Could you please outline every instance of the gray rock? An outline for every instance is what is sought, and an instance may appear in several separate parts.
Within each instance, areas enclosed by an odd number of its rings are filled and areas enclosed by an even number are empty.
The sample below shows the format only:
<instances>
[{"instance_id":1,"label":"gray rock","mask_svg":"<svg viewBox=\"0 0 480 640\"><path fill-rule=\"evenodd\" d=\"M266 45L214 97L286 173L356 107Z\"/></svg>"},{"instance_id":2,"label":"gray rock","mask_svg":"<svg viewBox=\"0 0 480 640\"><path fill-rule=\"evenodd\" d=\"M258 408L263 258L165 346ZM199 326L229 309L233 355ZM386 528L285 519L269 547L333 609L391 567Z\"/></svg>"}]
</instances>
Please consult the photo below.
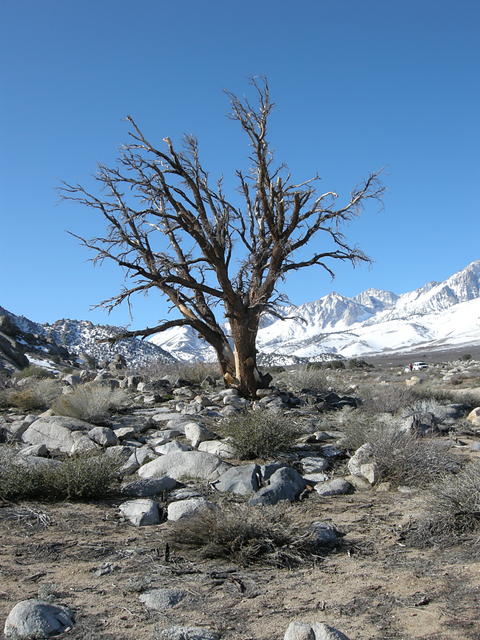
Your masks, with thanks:
<instances>
[{"instance_id":1,"label":"gray rock","mask_svg":"<svg viewBox=\"0 0 480 640\"><path fill-rule=\"evenodd\" d=\"M344 495L353 493L355 489L352 484L345 480L341 478L337 478L328 482L315 485L315 490L319 495L327 497L328 496Z\"/></svg>"},{"instance_id":2,"label":"gray rock","mask_svg":"<svg viewBox=\"0 0 480 640\"><path fill-rule=\"evenodd\" d=\"M66 453L70 453L74 444L73 432L81 431L85 434L94 427L91 424L74 418L61 416L47 416L36 420L29 426L23 434L22 439L26 444L45 444L50 451L57 450Z\"/></svg>"},{"instance_id":3,"label":"gray rock","mask_svg":"<svg viewBox=\"0 0 480 640\"><path fill-rule=\"evenodd\" d=\"M197 451L182 452L167 454L140 467L138 471L138 475L143 478L162 477L166 475L178 480L185 477L204 479L210 481L215 480L231 466L229 465L216 456L208 453Z\"/></svg>"},{"instance_id":4,"label":"gray rock","mask_svg":"<svg viewBox=\"0 0 480 640\"><path fill-rule=\"evenodd\" d=\"M194 422L188 422L184 424L184 430L185 436L191 443L194 448L195 448L202 442L206 440L211 440L215 438L214 434L212 434L209 430L198 423Z\"/></svg>"},{"instance_id":5,"label":"gray rock","mask_svg":"<svg viewBox=\"0 0 480 640\"><path fill-rule=\"evenodd\" d=\"M214 504L202 497L189 498L189 499L172 502L167 506L167 519L170 521L178 521L178 520L192 517L208 509L213 509L217 507Z\"/></svg>"},{"instance_id":6,"label":"gray rock","mask_svg":"<svg viewBox=\"0 0 480 640\"><path fill-rule=\"evenodd\" d=\"M215 631L199 627L174 626L164 629L157 627L154 631L154 640L220 640L221 634Z\"/></svg>"},{"instance_id":7,"label":"gray rock","mask_svg":"<svg viewBox=\"0 0 480 640\"><path fill-rule=\"evenodd\" d=\"M357 476L363 477L363 474L361 470L362 465L367 464L371 462L373 457L373 448L372 444L367 442L359 447L355 452L348 462L347 466L351 474Z\"/></svg>"},{"instance_id":8,"label":"gray rock","mask_svg":"<svg viewBox=\"0 0 480 640\"><path fill-rule=\"evenodd\" d=\"M24 456L45 457L49 455L48 448L43 444L39 444L35 445L31 445L27 446L20 450L19 455Z\"/></svg>"},{"instance_id":9,"label":"gray rock","mask_svg":"<svg viewBox=\"0 0 480 640\"><path fill-rule=\"evenodd\" d=\"M261 473L259 465L253 464L232 467L220 476L218 480L214 482L215 489L222 492L229 492L240 495L248 495L256 492L260 488L261 478Z\"/></svg>"},{"instance_id":10,"label":"gray rock","mask_svg":"<svg viewBox=\"0 0 480 640\"><path fill-rule=\"evenodd\" d=\"M130 426L124 426L122 427L118 427L113 429L115 435L118 440L123 440L127 438L134 437L135 437L136 433L137 433L134 427Z\"/></svg>"},{"instance_id":11,"label":"gray rock","mask_svg":"<svg viewBox=\"0 0 480 640\"><path fill-rule=\"evenodd\" d=\"M172 429L157 431L153 434L148 437L148 443L152 446L160 446L169 442L175 438L183 434L183 432L178 430Z\"/></svg>"},{"instance_id":12,"label":"gray rock","mask_svg":"<svg viewBox=\"0 0 480 640\"><path fill-rule=\"evenodd\" d=\"M85 453L97 451L101 450L101 447L94 442L86 435L82 435L78 437L73 436L74 442L70 451L71 455L79 453Z\"/></svg>"},{"instance_id":13,"label":"gray rock","mask_svg":"<svg viewBox=\"0 0 480 640\"><path fill-rule=\"evenodd\" d=\"M320 546L328 546L336 544L343 538L344 534L339 531L333 524L318 521L312 523L310 527L314 535L316 543Z\"/></svg>"},{"instance_id":14,"label":"gray rock","mask_svg":"<svg viewBox=\"0 0 480 640\"><path fill-rule=\"evenodd\" d=\"M81 383L81 379L79 375L72 374L68 374L64 376L63 376L62 380L64 383L73 387L78 385Z\"/></svg>"},{"instance_id":15,"label":"gray rock","mask_svg":"<svg viewBox=\"0 0 480 640\"><path fill-rule=\"evenodd\" d=\"M295 622L291 622L284 636L284 640L315 640L315 634L310 623Z\"/></svg>"},{"instance_id":16,"label":"gray rock","mask_svg":"<svg viewBox=\"0 0 480 640\"><path fill-rule=\"evenodd\" d=\"M48 638L63 633L72 627L74 623L73 613L66 607L53 604L36 599L29 599L17 603L10 612L5 622L4 633L6 638L11 638L15 640L28 640Z\"/></svg>"},{"instance_id":17,"label":"gray rock","mask_svg":"<svg viewBox=\"0 0 480 640\"><path fill-rule=\"evenodd\" d=\"M264 465L260 465L261 474L264 482L267 482L270 478L278 469L285 468L287 465L283 463L275 462L271 462Z\"/></svg>"},{"instance_id":18,"label":"gray rock","mask_svg":"<svg viewBox=\"0 0 480 640\"><path fill-rule=\"evenodd\" d=\"M136 526L146 526L159 524L161 521L161 516L158 503L148 498L141 498L125 502L120 505L119 509L123 516Z\"/></svg>"},{"instance_id":19,"label":"gray rock","mask_svg":"<svg viewBox=\"0 0 480 640\"><path fill-rule=\"evenodd\" d=\"M323 472L327 470L330 466L330 462L326 458L322 457L315 457L306 457L301 459L300 463L302 466L304 474L307 473L314 473Z\"/></svg>"},{"instance_id":20,"label":"gray rock","mask_svg":"<svg viewBox=\"0 0 480 640\"><path fill-rule=\"evenodd\" d=\"M52 469L58 467L62 465L61 461L48 458L35 456L31 455L19 455L13 460L17 464L23 466L31 470L44 469L50 468Z\"/></svg>"},{"instance_id":21,"label":"gray rock","mask_svg":"<svg viewBox=\"0 0 480 640\"><path fill-rule=\"evenodd\" d=\"M156 496L164 492L173 490L178 485L177 481L167 476L160 478L142 479L122 485L121 490L122 494L129 497L149 497Z\"/></svg>"},{"instance_id":22,"label":"gray rock","mask_svg":"<svg viewBox=\"0 0 480 640\"><path fill-rule=\"evenodd\" d=\"M154 450L156 454L162 455L171 454L171 453L187 451L191 451L192 447L188 445L177 440L174 440L155 447Z\"/></svg>"},{"instance_id":23,"label":"gray rock","mask_svg":"<svg viewBox=\"0 0 480 640\"><path fill-rule=\"evenodd\" d=\"M119 442L117 437L113 430L107 427L95 427L88 432L88 436L96 443L100 445L105 447L118 445Z\"/></svg>"},{"instance_id":24,"label":"gray rock","mask_svg":"<svg viewBox=\"0 0 480 640\"><path fill-rule=\"evenodd\" d=\"M291 622L284 636L284 640L348 640L347 636L346 636L335 628L325 624L316 622L311 623L296 622Z\"/></svg>"},{"instance_id":25,"label":"gray rock","mask_svg":"<svg viewBox=\"0 0 480 640\"><path fill-rule=\"evenodd\" d=\"M201 442L198 446L198 450L210 453L218 456L224 459L230 459L236 457L236 452L233 446L227 442L223 440L208 440Z\"/></svg>"},{"instance_id":26,"label":"gray rock","mask_svg":"<svg viewBox=\"0 0 480 640\"><path fill-rule=\"evenodd\" d=\"M304 474L303 477L309 484L315 484L321 482L326 482L329 478L328 474L322 473L318 472L320 473L312 473Z\"/></svg>"},{"instance_id":27,"label":"gray rock","mask_svg":"<svg viewBox=\"0 0 480 640\"><path fill-rule=\"evenodd\" d=\"M123 466L122 466L120 471L125 474L130 474L135 472L143 465L151 461L156 459L156 454L149 446L144 446L133 449L129 457Z\"/></svg>"},{"instance_id":28,"label":"gray rock","mask_svg":"<svg viewBox=\"0 0 480 640\"><path fill-rule=\"evenodd\" d=\"M285 500L293 502L306 487L306 482L299 473L292 468L285 467L278 470L271 476L269 485L259 490L249 501L249 505L273 505L279 502Z\"/></svg>"},{"instance_id":29,"label":"gray rock","mask_svg":"<svg viewBox=\"0 0 480 640\"><path fill-rule=\"evenodd\" d=\"M158 611L164 611L176 605L187 595L186 592L178 589L159 588L142 593L139 597L140 600L147 608Z\"/></svg>"}]
</instances>

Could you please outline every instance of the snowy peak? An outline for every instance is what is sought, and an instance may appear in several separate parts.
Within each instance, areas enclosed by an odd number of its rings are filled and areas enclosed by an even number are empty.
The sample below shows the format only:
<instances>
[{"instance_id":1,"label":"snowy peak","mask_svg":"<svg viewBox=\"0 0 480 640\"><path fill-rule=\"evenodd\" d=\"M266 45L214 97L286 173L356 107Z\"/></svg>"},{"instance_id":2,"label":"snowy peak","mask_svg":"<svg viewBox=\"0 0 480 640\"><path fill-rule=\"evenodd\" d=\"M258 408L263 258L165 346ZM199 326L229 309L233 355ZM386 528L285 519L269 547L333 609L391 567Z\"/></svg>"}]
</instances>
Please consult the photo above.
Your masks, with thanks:
<instances>
[{"instance_id":1,"label":"snowy peak","mask_svg":"<svg viewBox=\"0 0 480 640\"><path fill-rule=\"evenodd\" d=\"M214 349L209 344L204 341L192 327L185 326L183 327L175 327L153 335L149 340L153 344L166 351L175 358L180 360L189 362L198 361L213 362L217 358Z\"/></svg>"},{"instance_id":2,"label":"snowy peak","mask_svg":"<svg viewBox=\"0 0 480 640\"><path fill-rule=\"evenodd\" d=\"M393 307L398 300L399 296L393 292L370 288L354 297L353 300L375 313Z\"/></svg>"}]
</instances>

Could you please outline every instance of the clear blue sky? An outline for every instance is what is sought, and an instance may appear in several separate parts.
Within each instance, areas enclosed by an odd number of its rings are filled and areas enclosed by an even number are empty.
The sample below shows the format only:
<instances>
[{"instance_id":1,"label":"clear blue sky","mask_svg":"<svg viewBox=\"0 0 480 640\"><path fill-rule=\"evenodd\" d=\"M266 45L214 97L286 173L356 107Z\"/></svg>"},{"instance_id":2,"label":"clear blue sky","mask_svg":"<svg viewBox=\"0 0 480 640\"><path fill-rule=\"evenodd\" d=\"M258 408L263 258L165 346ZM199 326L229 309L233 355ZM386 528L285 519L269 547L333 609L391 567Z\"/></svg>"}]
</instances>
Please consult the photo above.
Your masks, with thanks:
<instances>
[{"instance_id":1,"label":"clear blue sky","mask_svg":"<svg viewBox=\"0 0 480 640\"><path fill-rule=\"evenodd\" d=\"M480 161L480 3L476 0L297 0L193 1L131 0L10 0L0 4L1 115L0 178L0 305L41 322L67 317L124 325L129 322L127 309L110 314L88 307L118 291L123 277L114 267L92 268L87 253L65 230L89 236L99 233L103 225L93 212L58 200L55 189L61 181L88 183L98 162L111 163L128 134L124 116L131 113L151 139L178 138L185 131L198 135L205 164L214 176L246 165L247 149L234 123L228 120L225 87L240 95L247 93L249 75L268 75L275 104L271 140L280 158L285 160L296 177L306 178L318 171L323 178L322 189L345 193L372 170L385 167L384 181L388 189L382 214L374 207L349 227L347 236L375 260L373 267L339 265L333 283L319 268L294 274L284 287L294 303L313 300L333 290L352 296L369 287L386 288L400 293L448 276L478 257ZM151 325L166 315L167 307L158 296L137 300L132 327Z\"/></svg>"}]
</instances>

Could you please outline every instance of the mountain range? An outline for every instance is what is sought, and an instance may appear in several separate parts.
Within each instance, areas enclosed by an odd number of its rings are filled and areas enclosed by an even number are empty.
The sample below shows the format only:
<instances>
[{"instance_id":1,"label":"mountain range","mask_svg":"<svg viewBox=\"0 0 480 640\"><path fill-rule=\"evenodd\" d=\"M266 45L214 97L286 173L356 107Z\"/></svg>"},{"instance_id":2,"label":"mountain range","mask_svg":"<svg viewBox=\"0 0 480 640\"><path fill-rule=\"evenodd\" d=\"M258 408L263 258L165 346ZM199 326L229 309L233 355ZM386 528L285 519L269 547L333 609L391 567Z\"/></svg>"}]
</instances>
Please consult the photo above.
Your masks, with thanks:
<instances>
[{"instance_id":1,"label":"mountain range","mask_svg":"<svg viewBox=\"0 0 480 640\"><path fill-rule=\"evenodd\" d=\"M286 319L282 320L267 314L262 320L257 341L260 365L287 364L381 354L407 352L417 349L432 350L480 344L480 259L441 282L430 282L415 290L399 295L390 291L369 289L351 298L333 292L318 299L301 305L279 307L278 312ZM55 356L65 358L69 353L73 361L81 355L87 355L97 360L110 359L119 352L131 367L153 362L198 361L215 361L215 352L189 327L174 328L154 335L148 340L130 339L111 344L98 342L99 339L118 335L121 328L107 325L95 325L88 321L63 319L50 324L38 323L0 307L0 317L6 317L13 331L0 327L0 352L3 343L7 350L13 346L23 351L32 362Z\"/></svg>"},{"instance_id":2,"label":"mountain range","mask_svg":"<svg viewBox=\"0 0 480 640\"><path fill-rule=\"evenodd\" d=\"M333 358L348 358L389 352L398 353L418 348L433 349L480 343L480 260L474 262L442 282L430 282L415 290L399 295L389 291L369 289L352 298L333 292L314 301L305 303L297 307L282 307L279 312L288 319L282 320L270 317L263 322L258 334L257 344L260 362L264 364L285 364L302 361L313 361ZM180 360L215 360L215 353L189 327L181 327L156 334L149 339Z\"/></svg>"}]
</instances>

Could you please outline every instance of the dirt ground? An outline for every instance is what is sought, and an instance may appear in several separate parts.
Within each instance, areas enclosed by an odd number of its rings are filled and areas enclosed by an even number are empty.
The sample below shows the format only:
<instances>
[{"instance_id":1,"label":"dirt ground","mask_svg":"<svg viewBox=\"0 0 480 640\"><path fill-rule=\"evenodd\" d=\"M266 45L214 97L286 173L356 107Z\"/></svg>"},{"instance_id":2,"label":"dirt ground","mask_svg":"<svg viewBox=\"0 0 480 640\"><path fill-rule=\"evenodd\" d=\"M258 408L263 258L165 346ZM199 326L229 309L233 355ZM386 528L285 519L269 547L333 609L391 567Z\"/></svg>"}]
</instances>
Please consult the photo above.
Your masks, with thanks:
<instances>
[{"instance_id":1,"label":"dirt ground","mask_svg":"<svg viewBox=\"0 0 480 640\"><path fill-rule=\"evenodd\" d=\"M418 511L419 495L414 493L363 491L356 494L322 499L316 493L295 506L300 521L330 520L346 534L343 547L316 564L298 569L243 568L217 561L200 560L193 554L172 551L169 560L165 561L164 525L138 528L119 520L116 501L91 504L3 505L0 509L0 625L17 601L41 595L75 609L76 627L65 636L73 640L151 640L154 626L167 627L177 623L221 629L225 639L258 640L281 640L290 620L323 621L336 627L354 640L480 640L479 606L480 598L480 548L472 543L444 551L411 549L403 545L399 529ZM148 611L137 597L142 590L160 587L177 587L187 591L187 597L166 614Z\"/></svg>"}]
</instances>

